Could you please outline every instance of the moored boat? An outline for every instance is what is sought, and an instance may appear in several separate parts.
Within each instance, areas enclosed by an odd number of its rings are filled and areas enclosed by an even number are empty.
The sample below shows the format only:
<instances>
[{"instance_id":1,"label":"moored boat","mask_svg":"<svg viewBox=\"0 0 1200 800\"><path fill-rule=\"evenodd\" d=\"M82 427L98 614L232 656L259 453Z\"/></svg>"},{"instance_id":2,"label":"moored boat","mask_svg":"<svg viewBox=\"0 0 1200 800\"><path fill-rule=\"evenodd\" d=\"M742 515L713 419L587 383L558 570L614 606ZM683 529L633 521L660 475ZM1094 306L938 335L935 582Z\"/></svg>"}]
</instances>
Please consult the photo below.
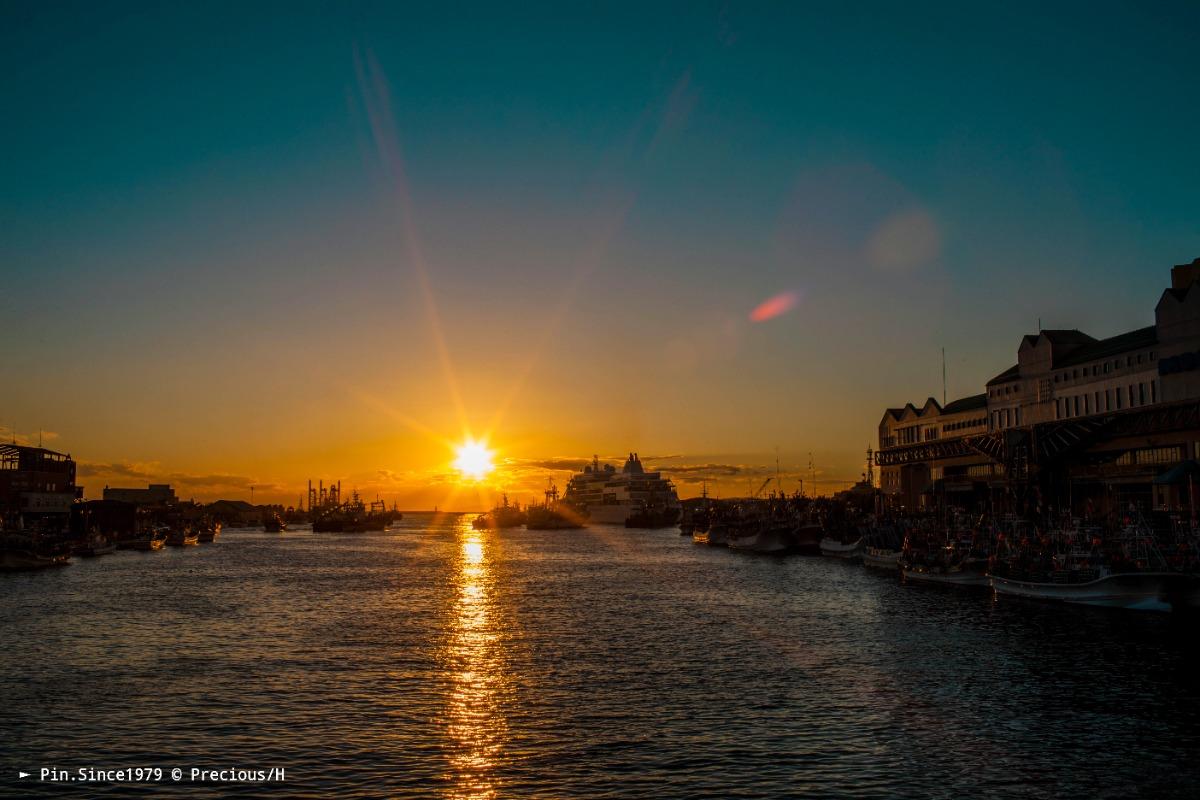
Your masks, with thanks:
<instances>
[{"instance_id":1,"label":"moored boat","mask_svg":"<svg viewBox=\"0 0 1200 800\"><path fill-rule=\"evenodd\" d=\"M210 521L202 523L197 532L198 536L198 541L202 543L212 543L219 536L222 528L222 523L218 521Z\"/></svg>"},{"instance_id":2,"label":"moored boat","mask_svg":"<svg viewBox=\"0 0 1200 800\"><path fill-rule=\"evenodd\" d=\"M983 569L983 565L959 564L945 566L920 564L906 565L901 562L901 571L906 582L912 582L975 588L985 588L989 586L989 577Z\"/></svg>"},{"instance_id":3,"label":"moored boat","mask_svg":"<svg viewBox=\"0 0 1200 800\"><path fill-rule=\"evenodd\" d=\"M175 527L167 534L166 543L171 546L176 547L195 546L199 544L199 534L189 527Z\"/></svg>"},{"instance_id":4,"label":"moored boat","mask_svg":"<svg viewBox=\"0 0 1200 800\"><path fill-rule=\"evenodd\" d=\"M71 558L69 549L59 542L47 540L36 533L30 533L23 531L9 531L0 536L0 571L16 571L33 570L66 565Z\"/></svg>"},{"instance_id":5,"label":"moored boat","mask_svg":"<svg viewBox=\"0 0 1200 800\"><path fill-rule=\"evenodd\" d=\"M764 554L782 554L791 550L791 526L769 519L751 520L730 536L728 543L729 549Z\"/></svg>"},{"instance_id":6,"label":"moored boat","mask_svg":"<svg viewBox=\"0 0 1200 800\"><path fill-rule=\"evenodd\" d=\"M572 504L559 500L557 487L552 482L545 492L545 501L543 505L532 505L527 508L525 527L530 530L546 530L577 529L585 527L585 517Z\"/></svg>"},{"instance_id":7,"label":"moored boat","mask_svg":"<svg viewBox=\"0 0 1200 800\"><path fill-rule=\"evenodd\" d=\"M820 523L813 521L807 521L796 525L791 532L791 548L794 552L814 555L820 552L820 544L824 536L824 530Z\"/></svg>"},{"instance_id":8,"label":"moored boat","mask_svg":"<svg viewBox=\"0 0 1200 800\"><path fill-rule=\"evenodd\" d=\"M1187 582L1187 576L1178 573L1160 572L1143 572L1109 573L1105 570L1094 577L1089 575L1080 580L1072 581L1063 573L1058 580L1045 581L1023 580L1006 576L990 575L990 583L996 594L1040 600L1057 601L1087 605L1153 611L1169 611L1172 607L1172 598Z\"/></svg>"},{"instance_id":9,"label":"moored boat","mask_svg":"<svg viewBox=\"0 0 1200 800\"><path fill-rule=\"evenodd\" d=\"M125 550L152 551L161 549L166 545L167 533L166 528L147 528L139 532L129 534L118 539L117 544L118 549Z\"/></svg>"},{"instance_id":10,"label":"moored boat","mask_svg":"<svg viewBox=\"0 0 1200 800\"><path fill-rule=\"evenodd\" d=\"M900 569L901 550L894 550L881 547L868 546L862 550L862 562L864 566L893 571Z\"/></svg>"},{"instance_id":11,"label":"moored boat","mask_svg":"<svg viewBox=\"0 0 1200 800\"><path fill-rule=\"evenodd\" d=\"M117 551L117 546L116 542L98 533L94 533L82 543L73 548L72 554L82 557L96 557L113 553Z\"/></svg>"},{"instance_id":12,"label":"moored boat","mask_svg":"<svg viewBox=\"0 0 1200 800\"><path fill-rule=\"evenodd\" d=\"M822 555L849 560L858 559L862 552L863 539L861 535L851 541L846 541L842 538L830 536L823 538L820 542L819 547Z\"/></svg>"},{"instance_id":13,"label":"moored boat","mask_svg":"<svg viewBox=\"0 0 1200 800\"><path fill-rule=\"evenodd\" d=\"M472 527L478 530L489 529L502 529L522 527L527 521L527 512L521 509L519 503L510 504L506 492L502 497L502 503L496 506L490 511L476 517L472 522Z\"/></svg>"}]
</instances>

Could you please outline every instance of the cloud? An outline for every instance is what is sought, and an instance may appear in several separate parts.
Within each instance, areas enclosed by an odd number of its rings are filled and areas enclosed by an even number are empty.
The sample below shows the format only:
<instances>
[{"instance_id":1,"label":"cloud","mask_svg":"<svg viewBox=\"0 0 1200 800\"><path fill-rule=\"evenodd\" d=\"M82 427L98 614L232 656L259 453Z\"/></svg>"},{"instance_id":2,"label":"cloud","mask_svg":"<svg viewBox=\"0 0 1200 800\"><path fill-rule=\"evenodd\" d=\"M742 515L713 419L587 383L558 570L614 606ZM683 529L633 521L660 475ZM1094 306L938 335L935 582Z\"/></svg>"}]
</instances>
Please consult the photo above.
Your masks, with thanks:
<instances>
[{"instance_id":1,"label":"cloud","mask_svg":"<svg viewBox=\"0 0 1200 800\"><path fill-rule=\"evenodd\" d=\"M942 238L938 225L928 212L920 208L908 208L890 215L876 228L867 241L866 252L868 260L875 268L886 271L901 272L910 270L932 261L940 255Z\"/></svg>"},{"instance_id":2,"label":"cloud","mask_svg":"<svg viewBox=\"0 0 1200 800\"><path fill-rule=\"evenodd\" d=\"M244 475L224 473L192 473L166 470L156 462L147 463L129 462L101 462L79 461L77 465L77 475L81 478L91 478L102 479L107 482L121 481L141 483L167 483L179 488L204 494L220 491L249 491L252 485L256 491L273 492L285 490L279 484Z\"/></svg>"},{"instance_id":3,"label":"cloud","mask_svg":"<svg viewBox=\"0 0 1200 800\"><path fill-rule=\"evenodd\" d=\"M52 431L42 431L23 434L5 426L0 425L0 443L13 443L24 446L45 446L60 438L59 433Z\"/></svg>"},{"instance_id":4,"label":"cloud","mask_svg":"<svg viewBox=\"0 0 1200 800\"><path fill-rule=\"evenodd\" d=\"M78 461L77 466L77 475L81 477L109 477L128 478L140 480L150 480L156 476L153 466L133 463L121 462L102 463L98 462Z\"/></svg>"}]
</instances>

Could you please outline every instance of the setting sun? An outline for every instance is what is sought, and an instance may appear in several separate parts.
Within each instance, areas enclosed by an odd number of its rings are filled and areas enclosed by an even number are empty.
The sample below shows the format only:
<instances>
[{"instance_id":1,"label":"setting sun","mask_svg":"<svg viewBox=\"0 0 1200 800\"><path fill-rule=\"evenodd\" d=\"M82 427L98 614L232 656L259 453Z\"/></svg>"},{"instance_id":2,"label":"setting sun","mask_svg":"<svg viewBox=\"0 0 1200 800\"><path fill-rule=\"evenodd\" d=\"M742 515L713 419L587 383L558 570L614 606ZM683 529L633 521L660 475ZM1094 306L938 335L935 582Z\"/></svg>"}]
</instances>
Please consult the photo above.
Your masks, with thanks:
<instances>
[{"instance_id":1,"label":"setting sun","mask_svg":"<svg viewBox=\"0 0 1200 800\"><path fill-rule=\"evenodd\" d=\"M472 440L468 440L456 448L456 459L453 465L464 477L474 480L480 480L493 470L492 453L483 443Z\"/></svg>"}]
</instances>

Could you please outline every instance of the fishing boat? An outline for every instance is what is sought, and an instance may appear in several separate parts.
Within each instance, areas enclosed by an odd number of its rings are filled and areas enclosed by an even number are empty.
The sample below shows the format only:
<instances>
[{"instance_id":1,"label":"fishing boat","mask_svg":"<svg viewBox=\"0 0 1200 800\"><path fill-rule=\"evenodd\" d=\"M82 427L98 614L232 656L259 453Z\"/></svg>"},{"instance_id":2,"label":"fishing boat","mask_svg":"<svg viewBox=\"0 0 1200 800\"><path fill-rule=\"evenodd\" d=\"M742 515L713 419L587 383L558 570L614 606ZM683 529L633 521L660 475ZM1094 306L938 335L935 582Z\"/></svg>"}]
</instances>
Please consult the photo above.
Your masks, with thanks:
<instances>
[{"instance_id":1,"label":"fishing boat","mask_svg":"<svg viewBox=\"0 0 1200 800\"><path fill-rule=\"evenodd\" d=\"M29 534L22 531L5 532L0 539L0 571L16 571L33 570L66 565L70 559L70 553L57 543L47 542L38 538L37 534Z\"/></svg>"},{"instance_id":2,"label":"fishing boat","mask_svg":"<svg viewBox=\"0 0 1200 800\"><path fill-rule=\"evenodd\" d=\"M521 509L519 503L510 504L506 492L502 497L502 503L496 506L490 511L476 517L471 523L476 530L517 528L525 525L527 520L526 512Z\"/></svg>"},{"instance_id":3,"label":"fishing boat","mask_svg":"<svg viewBox=\"0 0 1200 800\"><path fill-rule=\"evenodd\" d=\"M95 531L82 543L73 548L72 554L81 557L96 557L113 553L118 549L115 541L108 538Z\"/></svg>"},{"instance_id":4,"label":"fishing boat","mask_svg":"<svg viewBox=\"0 0 1200 800\"><path fill-rule=\"evenodd\" d=\"M148 528L139 532L133 533L118 539L117 544L118 549L125 550L152 551L160 550L165 546L168 534L166 528Z\"/></svg>"},{"instance_id":5,"label":"fishing boat","mask_svg":"<svg viewBox=\"0 0 1200 800\"><path fill-rule=\"evenodd\" d=\"M272 533L280 533L285 531L287 527L285 520L276 512L272 512L263 516L263 528L265 532Z\"/></svg>"},{"instance_id":6,"label":"fishing boat","mask_svg":"<svg viewBox=\"0 0 1200 800\"><path fill-rule=\"evenodd\" d=\"M1187 576L1178 573L1160 572L1145 572L1111 573L1104 570L1089 580L1080 576L1073 582L1066 572L1056 576L1049 581L1031 581L996 575L990 576L991 586L997 594L1038 600L1057 601L1087 605L1153 611L1169 611L1172 607L1172 598L1187 582Z\"/></svg>"},{"instance_id":7,"label":"fishing boat","mask_svg":"<svg viewBox=\"0 0 1200 800\"><path fill-rule=\"evenodd\" d=\"M1033 599L1137 610L1168 611L1185 597L1194 584L1189 575L1172 571L1156 545L1155 532L1139 517L1118 530L1106 532L1097 527L1066 526L1035 539L1023 539L1004 559L998 559L991 572L990 581L995 594Z\"/></svg>"},{"instance_id":8,"label":"fishing boat","mask_svg":"<svg viewBox=\"0 0 1200 800\"><path fill-rule=\"evenodd\" d=\"M784 554L792 548L791 532L793 527L786 522L768 517L758 519L752 518L746 520L731 535L728 541L729 549L764 554Z\"/></svg>"},{"instance_id":9,"label":"fishing boat","mask_svg":"<svg viewBox=\"0 0 1200 800\"><path fill-rule=\"evenodd\" d=\"M796 524L791 531L791 550L794 552L814 555L820 552L820 545L824 535L824 530L821 524L813 519Z\"/></svg>"},{"instance_id":10,"label":"fishing boat","mask_svg":"<svg viewBox=\"0 0 1200 800\"><path fill-rule=\"evenodd\" d=\"M222 528L222 523L219 521L207 521L202 523L198 530L198 541L202 543L212 543L219 536Z\"/></svg>"},{"instance_id":11,"label":"fishing boat","mask_svg":"<svg viewBox=\"0 0 1200 800\"><path fill-rule=\"evenodd\" d=\"M985 588L990 585L988 576L984 568L985 564L962 564L942 565L916 564L906 565L901 561L900 566L905 582L947 585L971 588Z\"/></svg>"},{"instance_id":12,"label":"fishing boat","mask_svg":"<svg viewBox=\"0 0 1200 800\"><path fill-rule=\"evenodd\" d=\"M890 571L899 571L903 537L894 525L887 523L873 525L868 529L863 543L862 558L863 565L872 568Z\"/></svg>"},{"instance_id":13,"label":"fishing boat","mask_svg":"<svg viewBox=\"0 0 1200 800\"><path fill-rule=\"evenodd\" d=\"M195 546L199 544L199 533L187 526L176 526L167 534L166 543L173 547Z\"/></svg>"},{"instance_id":14,"label":"fishing boat","mask_svg":"<svg viewBox=\"0 0 1200 800\"><path fill-rule=\"evenodd\" d=\"M532 505L527 509L525 527L530 530L544 530L577 529L585 527L585 518L576 508L569 503L559 500L557 488L552 482L545 493L544 505Z\"/></svg>"},{"instance_id":15,"label":"fishing boat","mask_svg":"<svg viewBox=\"0 0 1200 800\"><path fill-rule=\"evenodd\" d=\"M861 534L854 536L848 533L841 536L827 536L820 541L819 546L821 555L849 560L858 559L861 555L864 538Z\"/></svg>"},{"instance_id":16,"label":"fishing boat","mask_svg":"<svg viewBox=\"0 0 1200 800\"><path fill-rule=\"evenodd\" d=\"M707 532L693 532L693 541L715 547L727 547L732 531L730 522L725 519L713 519L710 523Z\"/></svg>"},{"instance_id":17,"label":"fishing boat","mask_svg":"<svg viewBox=\"0 0 1200 800\"><path fill-rule=\"evenodd\" d=\"M894 550L883 547L867 546L862 550L862 562L864 566L880 569L894 571L899 570L901 554L900 550Z\"/></svg>"},{"instance_id":18,"label":"fishing boat","mask_svg":"<svg viewBox=\"0 0 1200 800\"><path fill-rule=\"evenodd\" d=\"M393 512L388 510L382 501L372 501L369 506L362 501L356 492L353 491L351 500L337 505L326 506L312 522L314 532L327 532L356 533L386 530L396 516Z\"/></svg>"}]
</instances>

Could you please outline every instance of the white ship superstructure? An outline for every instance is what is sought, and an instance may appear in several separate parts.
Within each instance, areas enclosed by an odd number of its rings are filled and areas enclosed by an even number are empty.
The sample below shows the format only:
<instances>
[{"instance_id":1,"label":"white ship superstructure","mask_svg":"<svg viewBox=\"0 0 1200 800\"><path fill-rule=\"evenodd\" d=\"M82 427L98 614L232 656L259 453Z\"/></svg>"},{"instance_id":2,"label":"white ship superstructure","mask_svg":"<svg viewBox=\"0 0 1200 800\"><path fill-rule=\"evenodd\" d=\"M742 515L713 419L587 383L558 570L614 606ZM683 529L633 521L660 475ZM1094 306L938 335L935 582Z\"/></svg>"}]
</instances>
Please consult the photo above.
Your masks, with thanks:
<instances>
[{"instance_id":1,"label":"white ship superstructure","mask_svg":"<svg viewBox=\"0 0 1200 800\"><path fill-rule=\"evenodd\" d=\"M636 453L631 453L619 472L610 464L601 464L596 456L593 462L571 478L567 486L564 500L587 512L591 524L605 524L624 525L637 515L647 512L667 513L677 519L680 505L674 485L658 471L646 472Z\"/></svg>"}]
</instances>

